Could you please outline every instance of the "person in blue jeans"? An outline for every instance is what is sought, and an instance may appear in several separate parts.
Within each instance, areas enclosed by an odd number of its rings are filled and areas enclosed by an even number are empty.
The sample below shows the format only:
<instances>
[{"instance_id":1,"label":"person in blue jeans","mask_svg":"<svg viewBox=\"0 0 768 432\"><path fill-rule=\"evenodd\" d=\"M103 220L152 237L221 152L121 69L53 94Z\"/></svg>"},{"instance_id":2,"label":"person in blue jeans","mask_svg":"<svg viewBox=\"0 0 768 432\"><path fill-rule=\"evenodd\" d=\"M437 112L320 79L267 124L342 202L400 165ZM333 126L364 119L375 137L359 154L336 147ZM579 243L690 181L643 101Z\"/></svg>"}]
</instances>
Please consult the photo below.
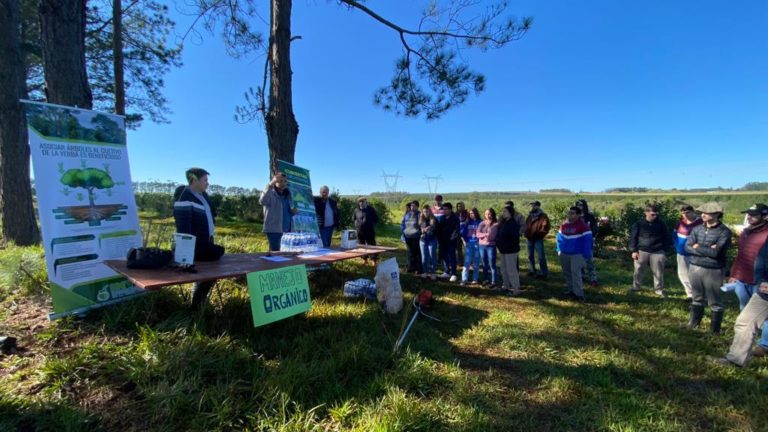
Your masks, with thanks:
<instances>
[{"instance_id":1,"label":"person in blue jeans","mask_svg":"<svg viewBox=\"0 0 768 432\"><path fill-rule=\"evenodd\" d=\"M330 247L333 231L339 227L339 215L338 206L335 200L331 198L328 186L323 185L319 191L320 195L314 198L314 203L320 235L324 248Z\"/></svg>"},{"instance_id":2,"label":"person in blue jeans","mask_svg":"<svg viewBox=\"0 0 768 432\"><path fill-rule=\"evenodd\" d=\"M477 228L481 222L479 212L477 208L472 208L469 212L468 221L462 225L461 230L462 241L464 245L464 260L462 274L462 280L461 284L464 285L469 282L469 272L470 266L473 266L473 276L472 283L476 285L479 281L479 241L476 235Z\"/></svg>"},{"instance_id":3,"label":"person in blue jeans","mask_svg":"<svg viewBox=\"0 0 768 432\"><path fill-rule=\"evenodd\" d=\"M420 237L419 241L422 260L423 271L422 275L423 279L428 277L432 280L436 280L437 262L437 238L435 232L437 228L437 221L431 210L431 206L427 204L423 208L419 219Z\"/></svg>"},{"instance_id":4,"label":"person in blue jeans","mask_svg":"<svg viewBox=\"0 0 768 432\"><path fill-rule=\"evenodd\" d=\"M545 279L548 275L548 267L544 250L544 240L550 230L551 226L548 216L541 208L541 203L537 200L530 203L531 210L525 222L524 234L527 240L527 245L529 264L528 276L537 276ZM539 260L539 274L536 270L536 265L535 254L538 254Z\"/></svg>"},{"instance_id":5,"label":"person in blue jeans","mask_svg":"<svg viewBox=\"0 0 768 432\"><path fill-rule=\"evenodd\" d=\"M495 240L498 230L498 226L496 213L493 208L488 208L484 213L484 219L479 225L476 234L478 239L480 256L482 261L483 269L483 284L489 283L491 288L496 287L496 247Z\"/></svg>"}]
</instances>

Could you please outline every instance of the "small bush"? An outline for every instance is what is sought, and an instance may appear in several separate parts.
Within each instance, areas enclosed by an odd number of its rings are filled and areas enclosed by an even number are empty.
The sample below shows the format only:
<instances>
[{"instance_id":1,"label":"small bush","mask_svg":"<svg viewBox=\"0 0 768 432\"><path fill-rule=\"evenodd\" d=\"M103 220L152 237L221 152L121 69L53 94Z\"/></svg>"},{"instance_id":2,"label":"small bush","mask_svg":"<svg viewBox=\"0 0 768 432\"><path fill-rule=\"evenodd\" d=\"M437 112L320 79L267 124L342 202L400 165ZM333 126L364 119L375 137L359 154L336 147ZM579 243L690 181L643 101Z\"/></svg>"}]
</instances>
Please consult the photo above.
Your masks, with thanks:
<instances>
[{"instance_id":1,"label":"small bush","mask_svg":"<svg viewBox=\"0 0 768 432\"><path fill-rule=\"evenodd\" d=\"M18 294L24 296L43 294L49 292L46 263L43 251L41 246L35 246L21 247L10 244L0 254L0 299L4 299L9 296Z\"/></svg>"}]
</instances>

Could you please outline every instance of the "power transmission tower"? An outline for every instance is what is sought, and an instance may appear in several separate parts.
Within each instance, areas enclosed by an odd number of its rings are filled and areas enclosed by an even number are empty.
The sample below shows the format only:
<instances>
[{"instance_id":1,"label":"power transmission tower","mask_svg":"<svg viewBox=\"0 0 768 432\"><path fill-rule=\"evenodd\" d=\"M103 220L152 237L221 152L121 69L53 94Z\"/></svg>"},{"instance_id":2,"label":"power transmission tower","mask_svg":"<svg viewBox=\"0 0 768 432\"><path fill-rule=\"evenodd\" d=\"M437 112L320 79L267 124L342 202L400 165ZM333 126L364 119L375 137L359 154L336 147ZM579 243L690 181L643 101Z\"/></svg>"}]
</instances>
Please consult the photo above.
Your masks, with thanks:
<instances>
[{"instance_id":1,"label":"power transmission tower","mask_svg":"<svg viewBox=\"0 0 768 432\"><path fill-rule=\"evenodd\" d=\"M399 170L394 174L388 174L383 171L382 173L382 177L384 180L386 196L386 201L390 202L395 199L397 192L397 181L403 177L399 175Z\"/></svg>"},{"instance_id":2,"label":"power transmission tower","mask_svg":"<svg viewBox=\"0 0 768 432\"><path fill-rule=\"evenodd\" d=\"M437 193L438 189L438 183L440 179L441 181L441 176L424 176L424 178L427 182L428 190L430 194L432 194Z\"/></svg>"}]
</instances>

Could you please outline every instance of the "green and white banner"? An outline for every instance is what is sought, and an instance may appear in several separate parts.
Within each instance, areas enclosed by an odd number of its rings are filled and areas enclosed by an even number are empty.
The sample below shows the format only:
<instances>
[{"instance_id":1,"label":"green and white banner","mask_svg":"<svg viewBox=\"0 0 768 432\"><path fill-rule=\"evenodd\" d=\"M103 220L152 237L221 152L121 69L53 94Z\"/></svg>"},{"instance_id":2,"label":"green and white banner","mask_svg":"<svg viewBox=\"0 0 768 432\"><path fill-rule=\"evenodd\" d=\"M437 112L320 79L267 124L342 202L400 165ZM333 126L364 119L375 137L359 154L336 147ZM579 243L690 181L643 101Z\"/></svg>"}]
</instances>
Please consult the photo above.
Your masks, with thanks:
<instances>
[{"instance_id":1,"label":"green and white banner","mask_svg":"<svg viewBox=\"0 0 768 432\"><path fill-rule=\"evenodd\" d=\"M248 273L247 278L254 326L257 327L287 318L311 310L311 301L306 266L303 264L275 269Z\"/></svg>"},{"instance_id":2,"label":"green and white banner","mask_svg":"<svg viewBox=\"0 0 768 432\"><path fill-rule=\"evenodd\" d=\"M142 236L133 193L126 146L124 117L64 106L23 101L26 113L39 214L55 315L77 312L89 308L109 304L144 291L136 288L124 278L103 264L103 260L125 258L129 248L142 246Z\"/></svg>"},{"instance_id":3,"label":"green and white banner","mask_svg":"<svg viewBox=\"0 0 768 432\"><path fill-rule=\"evenodd\" d=\"M311 232L319 234L319 232L310 179L309 170L308 170L278 159L278 170L286 174L288 182L288 188L290 191L294 205L298 209L298 213L293 217L293 231L300 232Z\"/></svg>"}]
</instances>

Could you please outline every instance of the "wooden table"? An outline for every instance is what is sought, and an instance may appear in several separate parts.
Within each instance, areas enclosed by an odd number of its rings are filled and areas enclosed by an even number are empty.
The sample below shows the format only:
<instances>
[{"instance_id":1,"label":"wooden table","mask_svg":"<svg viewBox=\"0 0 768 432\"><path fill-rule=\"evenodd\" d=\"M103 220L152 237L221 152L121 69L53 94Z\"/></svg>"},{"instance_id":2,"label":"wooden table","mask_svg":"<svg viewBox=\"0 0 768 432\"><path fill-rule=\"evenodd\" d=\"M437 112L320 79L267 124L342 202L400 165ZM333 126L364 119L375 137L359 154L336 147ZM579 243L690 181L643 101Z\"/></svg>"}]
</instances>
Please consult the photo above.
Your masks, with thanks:
<instances>
[{"instance_id":1,"label":"wooden table","mask_svg":"<svg viewBox=\"0 0 768 432\"><path fill-rule=\"evenodd\" d=\"M219 261L194 263L197 273L186 272L176 268L169 267L158 269L127 269L125 260L106 260L102 262L115 271L123 275L138 287L149 290L157 290L165 286L240 277L252 272L280 268L288 266L305 264L309 265L328 264L339 261L366 256L376 256L384 252L398 250L394 247L374 246L364 246L349 250L333 249L333 253L319 256L301 256L286 256L287 260L276 262L265 259L266 253L241 254L225 254Z\"/></svg>"}]
</instances>

